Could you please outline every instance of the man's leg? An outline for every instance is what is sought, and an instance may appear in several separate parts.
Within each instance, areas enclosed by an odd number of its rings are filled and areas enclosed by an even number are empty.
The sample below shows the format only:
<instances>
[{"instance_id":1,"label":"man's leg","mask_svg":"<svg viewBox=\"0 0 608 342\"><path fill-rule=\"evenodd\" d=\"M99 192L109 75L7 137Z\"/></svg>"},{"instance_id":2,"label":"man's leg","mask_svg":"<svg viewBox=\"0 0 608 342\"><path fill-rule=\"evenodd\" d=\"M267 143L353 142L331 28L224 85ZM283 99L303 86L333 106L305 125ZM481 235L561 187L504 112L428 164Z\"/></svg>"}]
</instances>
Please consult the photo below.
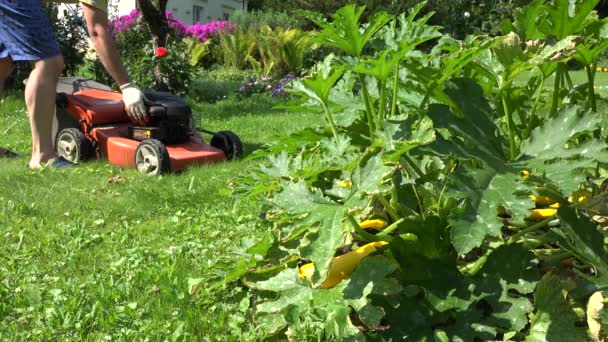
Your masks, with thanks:
<instances>
[{"instance_id":1,"label":"man's leg","mask_svg":"<svg viewBox=\"0 0 608 342\"><path fill-rule=\"evenodd\" d=\"M2 97L4 88L6 81L13 70L14 69L14 65L11 58L7 58L0 58L0 100Z\"/></svg>"},{"instance_id":2,"label":"man's leg","mask_svg":"<svg viewBox=\"0 0 608 342\"><path fill-rule=\"evenodd\" d=\"M29 164L30 168L40 168L42 163L46 162L55 157L52 140L52 118L55 110L56 86L60 75L64 67L63 56L57 56L34 62L34 68L31 73L26 84L25 95L26 104L28 109L32 138L32 156Z\"/></svg>"}]
</instances>

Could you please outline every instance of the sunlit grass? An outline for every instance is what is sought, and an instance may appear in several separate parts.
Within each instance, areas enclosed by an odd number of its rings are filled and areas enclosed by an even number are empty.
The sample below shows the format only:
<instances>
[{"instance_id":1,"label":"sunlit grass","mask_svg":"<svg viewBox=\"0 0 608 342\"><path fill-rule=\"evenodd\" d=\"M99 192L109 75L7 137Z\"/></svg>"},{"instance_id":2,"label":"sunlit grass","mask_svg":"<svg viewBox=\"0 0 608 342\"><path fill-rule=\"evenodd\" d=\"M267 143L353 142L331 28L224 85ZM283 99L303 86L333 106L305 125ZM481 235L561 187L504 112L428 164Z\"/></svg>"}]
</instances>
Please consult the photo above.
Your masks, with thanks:
<instances>
[{"instance_id":1,"label":"sunlit grass","mask_svg":"<svg viewBox=\"0 0 608 342\"><path fill-rule=\"evenodd\" d=\"M142 177L134 170L114 168L103 161L88 161L75 168L57 171L29 171L25 167L30 146L29 129L23 102L18 94L9 94L0 107L0 146L11 148L22 154L20 159L0 159L0 340L112 339L139 340L158 340L182 335L197 339L203 338L222 339L226 336L238 335L245 339L253 329L245 315L249 300L239 289L227 288L203 297L192 298L188 292L188 279L203 278L203 283L210 283L219 278L215 265L230 255L243 239L255 239L263 229L256 203L245 203L233 211L234 200L227 186L229 180L245 173L254 162L238 161L189 169L180 174L153 178ZM316 114L288 113L271 109L276 101L261 96L242 100L230 99L213 104L195 103L193 107L202 127L212 130L231 130L239 134L248 154L262 146L274 135L317 124ZM123 176L119 182L111 183L109 178Z\"/></svg>"}]
</instances>

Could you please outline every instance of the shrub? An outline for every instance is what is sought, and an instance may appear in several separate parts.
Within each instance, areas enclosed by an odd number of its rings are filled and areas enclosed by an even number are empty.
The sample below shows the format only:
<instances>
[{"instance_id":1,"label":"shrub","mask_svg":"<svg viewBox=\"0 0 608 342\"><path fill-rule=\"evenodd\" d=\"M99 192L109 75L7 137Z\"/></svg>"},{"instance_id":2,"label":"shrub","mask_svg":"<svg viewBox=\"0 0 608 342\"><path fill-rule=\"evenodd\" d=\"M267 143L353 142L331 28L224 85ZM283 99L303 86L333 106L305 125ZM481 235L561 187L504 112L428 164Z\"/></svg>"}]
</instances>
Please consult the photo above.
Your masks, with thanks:
<instances>
[{"instance_id":1,"label":"shrub","mask_svg":"<svg viewBox=\"0 0 608 342\"><path fill-rule=\"evenodd\" d=\"M190 95L198 101L213 103L217 101L231 97L238 89L241 83L237 81L223 81L213 80L200 79L192 81Z\"/></svg>"},{"instance_id":2,"label":"shrub","mask_svg":"<svg viewBox=\"0 0 608 342\"><path fill-rule=\"evenodd\" d=\"M240 83L242 83L256 76L254 70L243 70L231 68L225 68L220 66L212 69L197 72L199 73L198 78L203 79L209 80L224 81L234 81Z\"/></svg>"},{"instance_id":3,"label":"shrub","mask_svg":"<svg viewBox=\"0 0 608 342\"><path fill-rule=\"evenodd\" d=\"M216 48L216 54L224 67L229 68L244 69L248 64L248 57L251 56L255 48L254 35L250 32L239 27L231 33L220 33L219 38L219 44Z\"/></svg>"},{"instance_id":4,"label":"shrub","mask_svg":"<svg viewBox=\"0 0 608 342\"><path fill-rule=\"evenodd\" d=\"M306 53L312 45L311 37L310 33L297 29L286 29L280 28L273 29L268 26L263 26L255 35L255 43L257 55L247 58L259 77L272 75L280 77L289 73L299 73L303 66Z\"/></svg>"},{"instance_id":5,"label":"shrub","mask_svg":"<svg viewBox=\"0 0 608 342\"><path fill-rule=\"evenodd\" d=\"M231 14L229 21L231 23L246 30L259 31L263 26L268 26L274 29L279 28L287 29L292 28L298 28L302 29L306 23L298 16L294 16L281 11L266 10L268 11L254 11L250 12L236 11Z\"/></svg>"}]
</instances>

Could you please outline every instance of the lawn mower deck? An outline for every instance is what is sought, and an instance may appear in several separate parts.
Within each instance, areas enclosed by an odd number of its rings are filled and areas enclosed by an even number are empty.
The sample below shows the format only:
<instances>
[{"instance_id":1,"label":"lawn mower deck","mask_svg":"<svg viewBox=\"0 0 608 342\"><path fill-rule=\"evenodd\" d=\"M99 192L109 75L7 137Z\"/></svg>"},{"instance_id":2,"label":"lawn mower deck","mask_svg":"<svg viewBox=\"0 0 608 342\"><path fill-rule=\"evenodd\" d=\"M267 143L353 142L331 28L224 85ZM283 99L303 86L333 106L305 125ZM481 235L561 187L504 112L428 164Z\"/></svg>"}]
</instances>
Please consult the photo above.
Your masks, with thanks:
<instances>
[{"instance_id":1,"label":"lawn mower deck","mask_svg":"<svg viewBox=\"0 0 608 342\"><path fill-rule=\"evenodd\" d=\"M209 145L193 130L191 109L183 99L168 93L156 92L144 93L150 102L146 104L147 118L144 122L133 123L126 113L121 94L113 91L101 84L78 78L62 78L58 87L55 145L57 153L68 160L77 163L93 155L107 159L110 164L120 167L137 168L142 174L155 175L167 172L177 172L189 166L212 163L242 157L242 144L237 135L229 131L217 132L201 131L213 135Z\"/></svg>"}]
</instances>

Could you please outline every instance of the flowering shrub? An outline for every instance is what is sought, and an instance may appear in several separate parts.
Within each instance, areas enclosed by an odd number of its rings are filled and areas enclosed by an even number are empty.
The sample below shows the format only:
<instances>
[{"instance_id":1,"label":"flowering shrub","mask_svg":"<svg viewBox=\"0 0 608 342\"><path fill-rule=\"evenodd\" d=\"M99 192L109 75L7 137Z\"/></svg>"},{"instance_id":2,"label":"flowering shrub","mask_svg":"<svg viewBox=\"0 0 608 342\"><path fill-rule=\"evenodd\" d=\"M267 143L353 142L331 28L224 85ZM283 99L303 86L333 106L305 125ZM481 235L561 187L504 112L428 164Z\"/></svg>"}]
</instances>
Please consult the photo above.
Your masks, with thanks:
<instances>
[{"instance_id":1,"label":"flowering shrub","mask_svg":"<svg viewBox=\"0 0 608 342\"><path fill-rule=\"evenodd\" d=\"M180 38L185 37L193 37L197 38L201 41L205 41L221 32L232 32L236 26L224 20L217 20L206 23L197 23L193 25L185 25L182 21L175 17L168 11L166 15L169 26L174 30L176 36ZM141 17L141 14L136 8L127 15L116 18L111 21L109 25L110 32L115 36L120 33L123 33L131 29L141 30L141 27L137 25Z\"/></svg>"},{"instance_id":2,"label":"flowering shrub","mask_svg":"<svg viewBox=\"0 0 608 342\"><path fill-rule=\"evenodd\" d=\"M126 31L133 27L136 23L137 24L141 16L140 12L136 8L127 15L121 16L114 19L109 22L108 28L110 32L115 37L117 33L121 33Z\"/></svg>"},{"instance_id":3,"label":"flowering shrub","mask_svg":"<svg viewBox=\"0 0 608 342\"><path fill-rule=\"evenodd\" d=\"M268 76L259 78L253 78L239 88L238 95L245 97L250 96L254 94L270 94L274 96L282 96L286 94L284 89L289 83L296 78L292 75L288 75L278 81L273 81L273 78Z\"/></svg>"},{"instance_id":4,"label":"flowering shrub","mask_svg":"<svg viewBox=\"0 0 608 342\"><path fill-rule=\"evenodd\" d=\"M223 20L217 20L202 24L200 22L193 25L188 26L185 31L185 35L198 38L201 41L205 41L221 32L233 32L236 26L235 25Z\"/></svg>"}]
</instances>

